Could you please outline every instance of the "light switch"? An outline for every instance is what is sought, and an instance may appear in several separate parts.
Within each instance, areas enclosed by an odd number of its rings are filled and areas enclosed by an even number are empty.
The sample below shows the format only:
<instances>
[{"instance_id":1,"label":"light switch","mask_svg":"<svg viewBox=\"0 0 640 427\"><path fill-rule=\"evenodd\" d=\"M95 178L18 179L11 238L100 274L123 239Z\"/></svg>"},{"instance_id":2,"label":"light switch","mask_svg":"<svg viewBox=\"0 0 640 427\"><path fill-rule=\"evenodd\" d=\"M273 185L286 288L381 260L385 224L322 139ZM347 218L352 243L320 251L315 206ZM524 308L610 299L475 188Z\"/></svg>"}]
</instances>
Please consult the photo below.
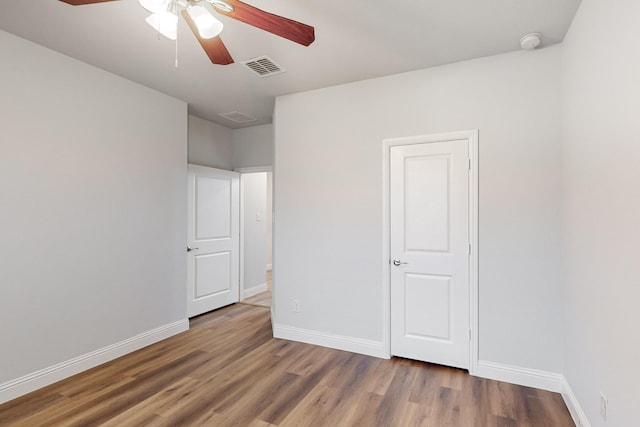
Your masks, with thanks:
<instances>
[{"instance_id":1,"label":"light switch","mask_svg":"<svg viewBox=\"0 0 640 427\"><path fill-rule=\"evenodd\" d=\"M256 214L256 221L261 221L262 217L260 211L257 211Z\"/></svg>"}]
</instances>

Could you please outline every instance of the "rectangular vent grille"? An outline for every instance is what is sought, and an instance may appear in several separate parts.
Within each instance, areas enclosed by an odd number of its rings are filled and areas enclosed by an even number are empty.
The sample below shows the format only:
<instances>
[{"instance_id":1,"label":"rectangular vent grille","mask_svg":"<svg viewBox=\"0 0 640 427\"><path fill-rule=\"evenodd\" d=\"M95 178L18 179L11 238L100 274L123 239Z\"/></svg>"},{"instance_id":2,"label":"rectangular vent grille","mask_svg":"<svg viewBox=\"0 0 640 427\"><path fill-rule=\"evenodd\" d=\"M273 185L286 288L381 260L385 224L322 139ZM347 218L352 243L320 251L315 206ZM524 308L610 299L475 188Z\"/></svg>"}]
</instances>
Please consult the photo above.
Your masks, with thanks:
<instances>
[{"instance_id":1,"label":"rectangular vent grille","mask_svg":"<svg viewBox=\"0 0 640 427\"><path fill-rule=\"evenodd\" d=\"M233 112L217 114L221 117L231 121L238 124L242 124L249 123L257 121L257 119L240 112L236 111L231 111Z\"/></svg>"},{"instance_id":2,"label":"rectangular vent grille","mask_svg":"<svg viewBox=\"0 0 640 427\"><path fill-rule=\"evenodd\" d=\"M284 69L275 63L269 58L267 56L263 56L244 61L241 63L261 77L266 77L287 72Z\"/></svg>"}]
</instances>

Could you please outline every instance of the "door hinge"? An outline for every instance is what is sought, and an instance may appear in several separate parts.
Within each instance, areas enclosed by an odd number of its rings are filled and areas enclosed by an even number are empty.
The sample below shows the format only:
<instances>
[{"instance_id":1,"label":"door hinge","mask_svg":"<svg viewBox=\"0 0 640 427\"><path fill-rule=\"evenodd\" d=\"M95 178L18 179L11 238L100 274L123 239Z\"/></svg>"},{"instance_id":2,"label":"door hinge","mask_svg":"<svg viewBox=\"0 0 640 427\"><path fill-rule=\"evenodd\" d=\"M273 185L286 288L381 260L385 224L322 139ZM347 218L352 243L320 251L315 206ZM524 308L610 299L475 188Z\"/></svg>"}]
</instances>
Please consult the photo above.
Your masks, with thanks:
<instances>
[{"instance_id":1,"label":"door hinge","mask_svg":"<svg viewBox=\"0 0 640 427\"><path fill-rule=\"evenodd\" d=\"M472 341L472 332L469 328L469 341Z\"/></svg>"},{"instance_id":2,"label":"door hinge","mask_svg":"<svg viewBox=\"0 0 640 427\"><path fill-rule=\"evenodd\" d=\"M468 246L469 249L468 252L470 256L472 253L472 246L470 242Z\"/></svg>"},{"instance_id":3,"label":"door hinge","mask_svg":"<svg viewBox=\"0 0 640 427\"><path fill-rule=\"evenodd\" d=\"M471 170L472 168L472 163L470 157L468 160L468 169Z\"/></svg>"}]
</instances>

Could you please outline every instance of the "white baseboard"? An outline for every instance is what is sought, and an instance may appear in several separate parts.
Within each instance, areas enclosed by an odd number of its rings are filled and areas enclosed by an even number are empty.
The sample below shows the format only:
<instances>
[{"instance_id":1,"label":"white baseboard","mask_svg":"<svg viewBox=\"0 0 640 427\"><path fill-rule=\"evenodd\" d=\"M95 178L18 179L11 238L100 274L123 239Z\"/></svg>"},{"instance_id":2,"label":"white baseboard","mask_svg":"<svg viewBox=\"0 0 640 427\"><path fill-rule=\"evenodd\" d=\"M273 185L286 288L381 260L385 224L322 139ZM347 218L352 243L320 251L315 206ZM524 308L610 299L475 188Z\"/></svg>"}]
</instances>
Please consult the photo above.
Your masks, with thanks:
<instances>
[{"instance_id":1,"label":"white baseboard","mask_svg":"<svg viewBox=\"0 0 640 427\"><path fill-rule=\"evenodd\" d=\"M573 392L568 382L564 376L562 378L562 396L569 411L577 427L591 427L591 425L587 418L587 417L581 406Z\"/></svg>"},{"instance_id":2,"label":"white baseboard","mask_svg":"<svg viewBox=\"0 0 640 427\"><path fill-rule=\"evenodd\" d=\"M474 370L473 375L500 381L556 392L561 394L575 424L579 427L591 427L585 413L567 381L565 377L561 374L518 367L485 361L479 361L476 369Z\"/></svg>"},{"instance_id":3,"label":"white baseboard","mask_svg":"<svg viewBox=\"0 0 640 427\"><path fill-rule=\"evenodd\" d=\"M7 382L0 384L0 404L36 390L99 365L165 339L189 329L188 319L183 319L176 322L162 326L108 346L57 364Z\"/></svg>"},{"instance_id":4,"label":"white baseboard","mask_svg":"<svg viewBox=\"0 0 640 427\"><path fill-rule=\"evenodd\" d=\"M577 427L591 427L590 423L566 380L562 374L526 368L486 361L478 361L477 366L474 370L473 375L480 377L536 388L562 394L564 400ZM273 329L274 337L307 343L386 359L390 357L382 342L361 339L324 333L293 327L278 324L274 322ZM272 320L274 314L272 306Z\"/></svg>"},{"instance_id":5,"label":"white baseboard","mask_svg":"<svg viewBox=\"0 0 640 427\"><path fill-rule=\"evenodd\" d=\"M388 352L385 350L382 342L325 333L277 324L274 323L273 328L274 337L277 338L295 341L352 352L380 358L389 358Z\"/></svg>"},{"instance_id":6,"label":"white baseboard","mask_svg":"<svg viewBox=\"0 0 640 427\"><path fill-rule=\"evenodd\" d=\"M268 290L268 286L266 282L265 283L246 289L243 290L243 299L245 299L253 296L266 291Z\"/></svg>"},{"instance_id":7,"label":"white baseboard","mask_svg":"<svg viewBox=\"0 0 640 427\"><path fill-rule=\"evenodd\" d=\"M537 370L492 362L479 360L477 366L472 373L475 376L531 387L559 393L562 391L562 374Z\"/></svg>"}]
</instances>

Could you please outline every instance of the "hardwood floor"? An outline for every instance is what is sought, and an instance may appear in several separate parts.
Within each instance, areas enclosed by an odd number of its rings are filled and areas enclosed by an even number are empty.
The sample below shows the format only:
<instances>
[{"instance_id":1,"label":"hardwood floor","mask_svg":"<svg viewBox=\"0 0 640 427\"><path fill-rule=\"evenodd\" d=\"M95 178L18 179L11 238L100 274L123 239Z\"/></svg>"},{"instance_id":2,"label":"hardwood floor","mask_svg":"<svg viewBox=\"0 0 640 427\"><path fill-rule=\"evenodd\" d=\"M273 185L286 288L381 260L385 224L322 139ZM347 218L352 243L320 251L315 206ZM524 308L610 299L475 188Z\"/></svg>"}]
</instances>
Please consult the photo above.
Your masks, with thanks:
<instances>
[{"instance_id":1,"label":"hardwood floor","mask_svg":"<svg viewBox=\"0 0 640 427\"><path fill-rule=\"evenodd\" d=\"M240 303L245 304L255 305L257 306L269 308L271 307L272 293L271 289L266 291L245 299Z\"/></svg>"},{"instance_id":2,"label":"hardwood floor","mask_svg":"<svg viewBox=\"0 0 640 427\"><path fill-rule=\"evenodd\" d=\"M247 304L255 305L265 307L271 307L272 295L272 271L268 269L267 273L267 291L258 294L248 298L242 301L242 303Z\"/></svg>"},{"instance_id":3,"label":"hardwood floor","mask_svg":"<svg viewBox=\"0 0 640 427\"><path fill-rule=\"evenodd\" d=\"M276 426L372 426L391 427L418 426L555 427L574 426L559 394L473 377L461 370L401 359L384 360L346 352L272 338L269 309L245 304L238 304L192 319L189 331L138 351L0 406L0 426L221 426L261 427Z\"/></svg>"}]
</instances>

